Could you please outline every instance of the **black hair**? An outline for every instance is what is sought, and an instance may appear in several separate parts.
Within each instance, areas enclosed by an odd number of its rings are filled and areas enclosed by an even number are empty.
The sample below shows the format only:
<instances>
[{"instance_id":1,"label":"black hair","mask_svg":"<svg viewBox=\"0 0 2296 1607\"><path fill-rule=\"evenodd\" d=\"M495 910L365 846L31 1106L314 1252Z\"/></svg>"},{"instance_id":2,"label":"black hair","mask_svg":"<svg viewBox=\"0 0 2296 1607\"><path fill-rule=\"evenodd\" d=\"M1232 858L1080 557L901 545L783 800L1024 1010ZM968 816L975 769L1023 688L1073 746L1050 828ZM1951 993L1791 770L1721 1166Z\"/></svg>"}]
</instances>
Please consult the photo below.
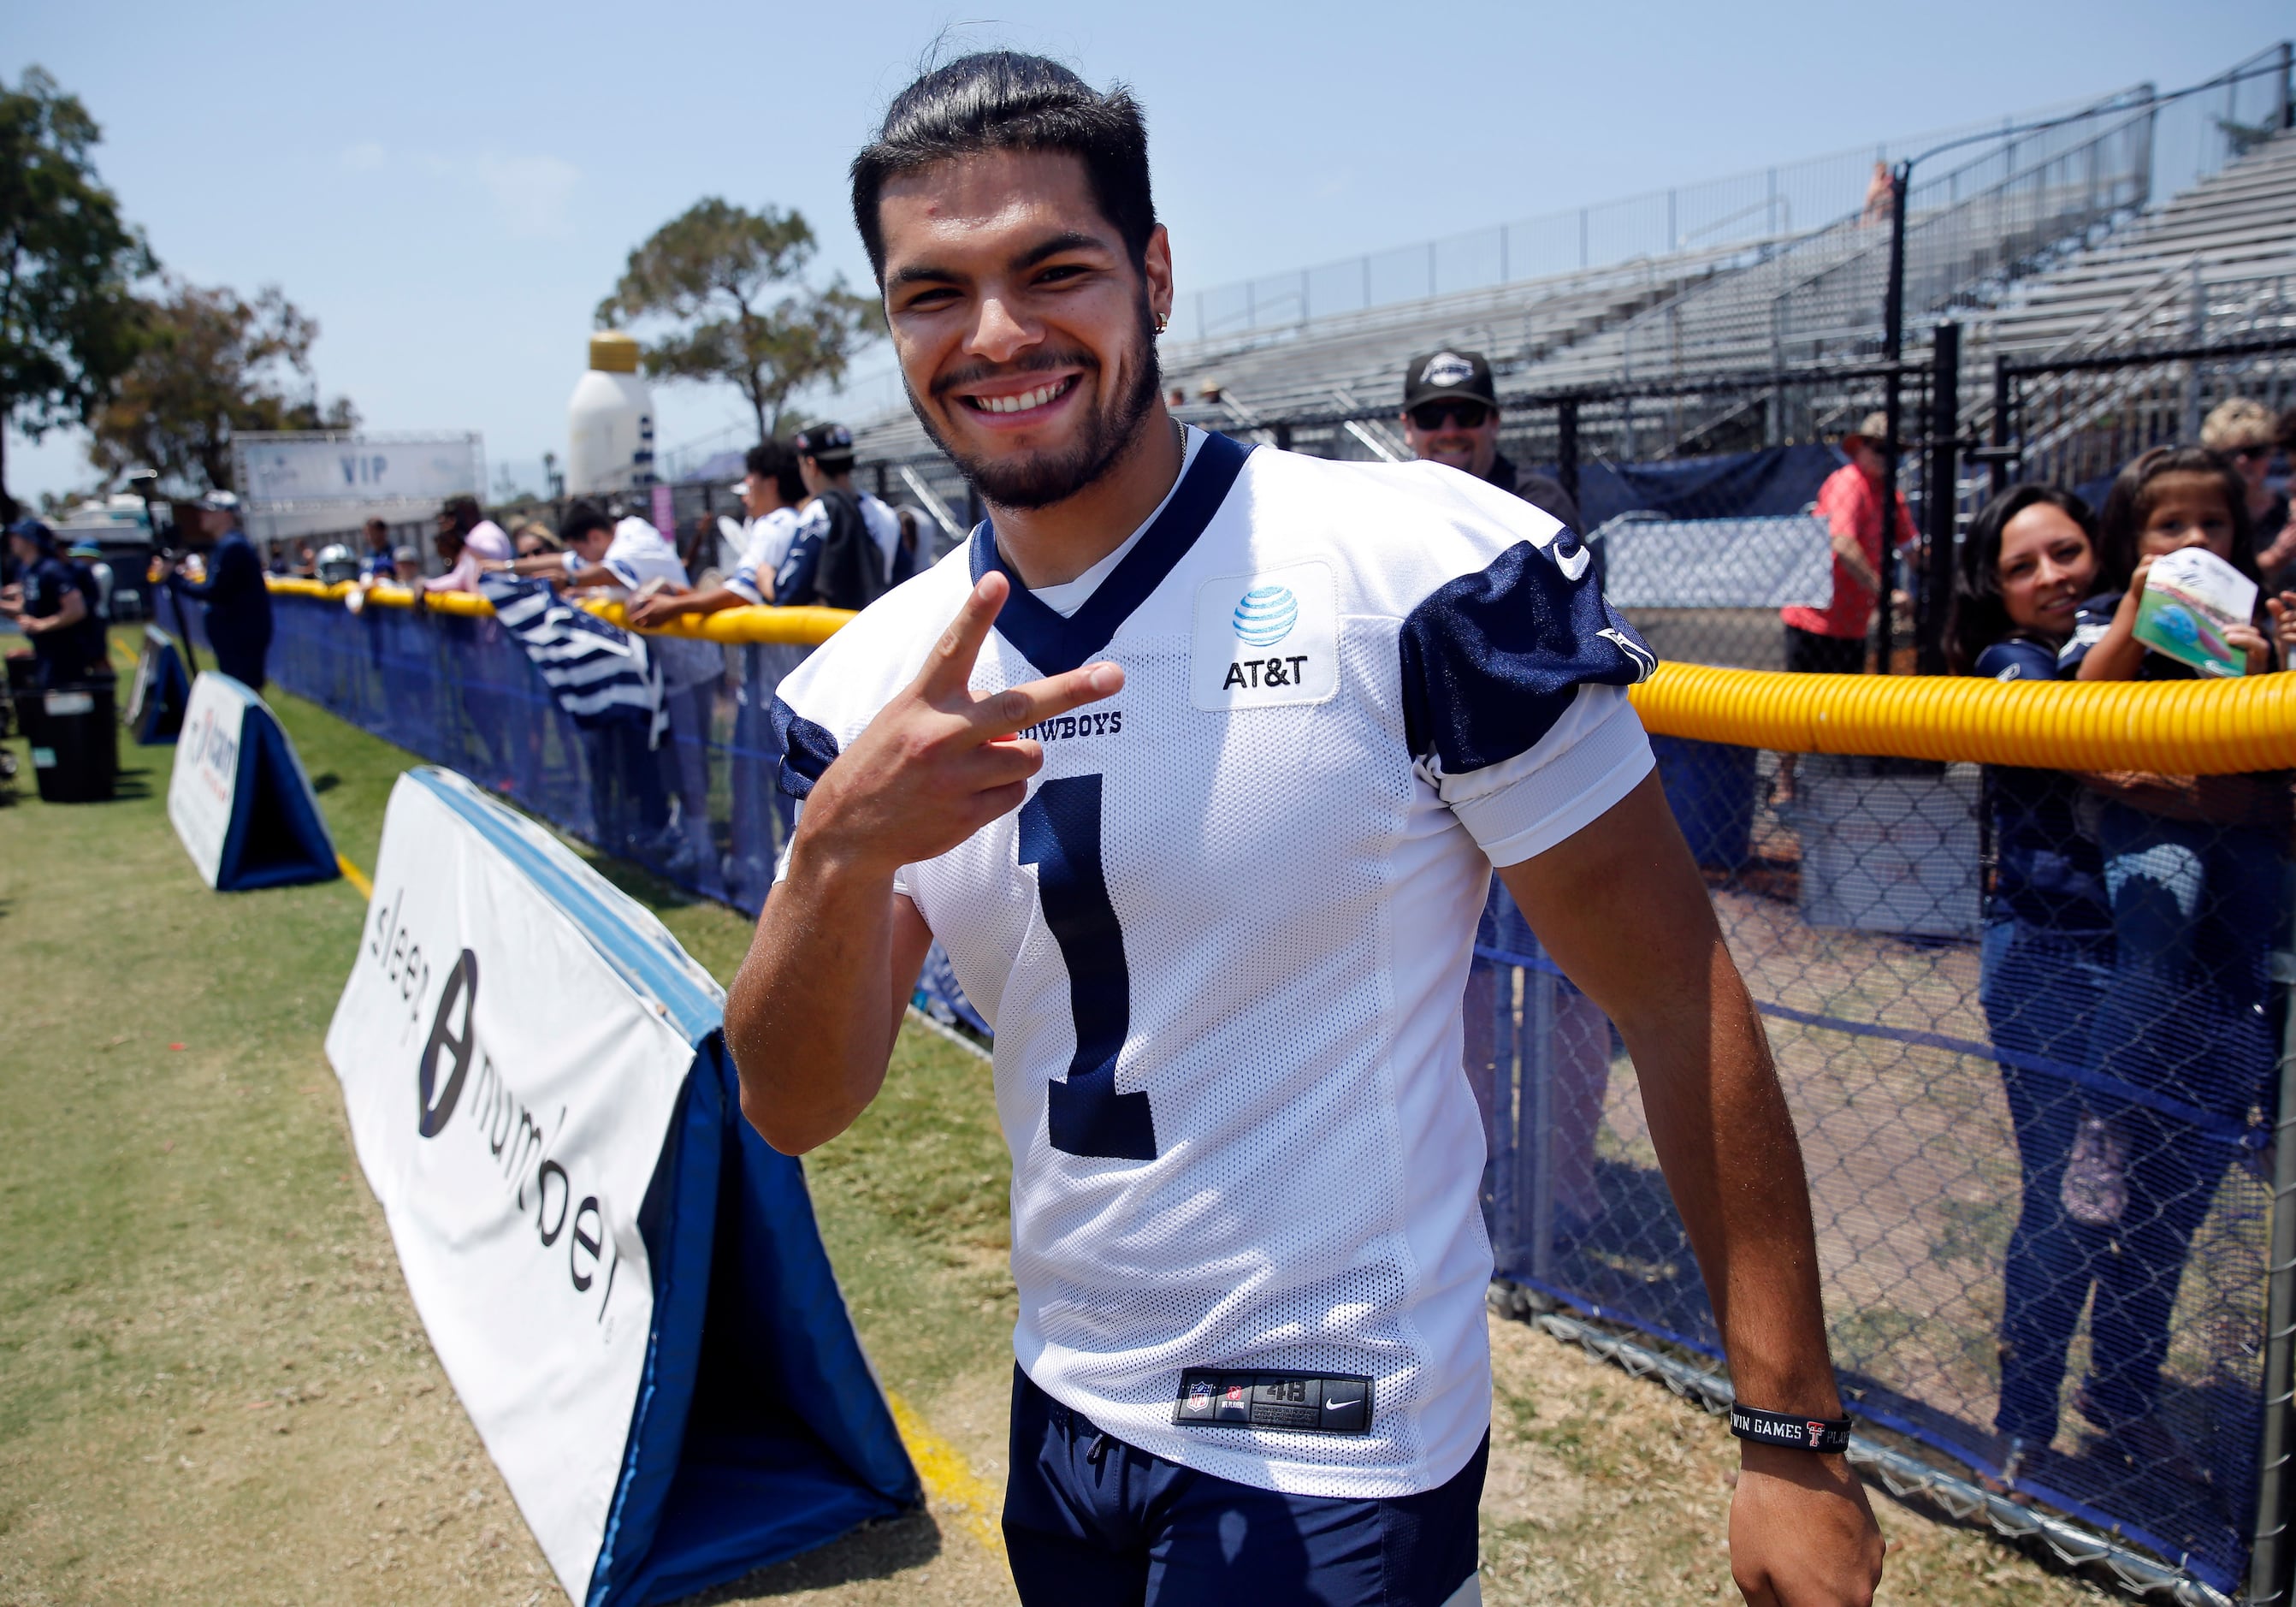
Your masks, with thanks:
<instances>
[{"instance_id":1,"label":"black hair","mask_svg":"<svg viewBox=\"0 0 2296 1607\"><path fill-rule=\"evenodd\" d=\"M878 282L882 284L885 258L879 211L880 194L888 179L957 157L999 150L1068 152L1082 161L1094 200L1121 240L1136 268L1141 265L1156 226L1144 115L1128 89L1119 84L1105 94L1094 90L1071 70L1045 58L1005 50L965 55L922 75L893 99L876 137L857 155L850 168L853 215Z\"/></svg>"},{"instance_id":2,"label":"black hair","mask_svg":"<svg viewBox=\"0 0 2296 1607\"><path fill-rule=\"evenodd\" d=\"M440 510L441 515L460 522L466 520L473 526L482 519L483 515L477 499L472 495L463 494L449 497L445 500Z\"/></svg>"},{"instance_id":3,"label":"black hair","mask_svg":"<svg viewBox=\"0 0 2296 1607\"><path fill-rule=\"evenodd\" d=\"M594 531L611 532L615 522L595 504L578 500L570 506L559 531L559 539L568 546Z\"/></svg>"},{"instance_id":4,"label":"black hair","mask_svg":"<svg viewBox=\"0 0 2296 1607\"><path fill-rule=\"evenodd\" d=\"M796 456L782 442L769 439L750 449L745 456L745 472L773 482L782 503L792 507L802 501L806 494Z\"/></svg>"},{"instance_id":5,"label":"black hair","mask_svg":"<svg viewBox=\"0 0 2296 1607\"><path fill-rule=\"evenodd\" d=\"M2008 614L1999 587L1999 554L2006 524L2030 507L2044 504L2062 510L2079 524L2094 551L2097 548L2097 523L2087 501L2070 492L2040 483L2026 482L2013 485L1988 501L1979 512L1961 542L1945 635L1949 668L1956 674L1972 673L1977 659L1988 647L2014 634L2018 629Z\"/></svg>"},{"instance_id":6,"label":"black hair","mask_svg":"<svg viewBox=\"0 0 2296 1607\"><path fill-rule=\"evenodd\" d=\"M2099 517L2100 588L2121 593L2130 584L2138 558L2142 531L2157 498L2153 482L2170 474L2192 474L2218 481L2233 525L2230 561L2246 578L2261 582L2256 558L2253 525L2246 506L2246 483L2225 460L2202 448L2163 446L2146 450L2124 467L2114 481Z\"/></svg>"}]
</instances>

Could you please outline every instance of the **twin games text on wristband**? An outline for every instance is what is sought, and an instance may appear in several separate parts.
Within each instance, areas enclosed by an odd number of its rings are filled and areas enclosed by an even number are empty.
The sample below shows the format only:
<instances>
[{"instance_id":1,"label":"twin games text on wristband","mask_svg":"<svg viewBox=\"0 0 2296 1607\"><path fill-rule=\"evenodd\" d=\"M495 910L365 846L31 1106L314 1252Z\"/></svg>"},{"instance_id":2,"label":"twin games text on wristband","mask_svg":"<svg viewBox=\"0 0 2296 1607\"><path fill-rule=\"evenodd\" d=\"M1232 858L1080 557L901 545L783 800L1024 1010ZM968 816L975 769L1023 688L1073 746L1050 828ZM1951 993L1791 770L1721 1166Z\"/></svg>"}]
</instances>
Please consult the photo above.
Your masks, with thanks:
<instances>
[{"instance_id":1,"label":"twin games text on wristband","mask_svg":"<svg viewBox=\"0 0 2296 1607\"><path fill-rule=\"evenodd\" d=\"M1733 1404L1729 1413L1730 1430L1734 1436L1746 1440L1824 1454L1841 1454L1848 1450L1852 1425L1850 1418L1823 1420Z\"/></svg>"}]
</instances>

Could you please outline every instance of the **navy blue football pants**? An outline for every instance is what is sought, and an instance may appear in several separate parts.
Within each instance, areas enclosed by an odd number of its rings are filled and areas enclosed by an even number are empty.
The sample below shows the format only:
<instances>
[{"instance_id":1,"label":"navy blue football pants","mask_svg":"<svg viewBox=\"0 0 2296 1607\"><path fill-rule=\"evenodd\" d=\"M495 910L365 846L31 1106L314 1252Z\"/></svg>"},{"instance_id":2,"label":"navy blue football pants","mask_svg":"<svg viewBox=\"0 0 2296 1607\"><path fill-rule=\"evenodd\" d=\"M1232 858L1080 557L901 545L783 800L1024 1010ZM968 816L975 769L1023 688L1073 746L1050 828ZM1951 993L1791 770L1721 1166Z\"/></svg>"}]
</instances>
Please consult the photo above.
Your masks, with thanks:
<instances>
[{"instance_id":1,"label":"navy blue football pants","mask_svg":"<svg viewBox=\"0 0 2296 1607\"><path fill-rule=\"evenodd\" d=\"M1463 1470L1438 1489L1393 1500L1331 1499L1283 1495L1190 1470L1119 1441L1042 1392L1016 1365L1011 1422L1011 1470L1003 1524L1015 1583L1025 1607L1439 1607L1476 1602L1477 1516L1488 1455L1488 1437Z\"/></svg>"}]
</instances>

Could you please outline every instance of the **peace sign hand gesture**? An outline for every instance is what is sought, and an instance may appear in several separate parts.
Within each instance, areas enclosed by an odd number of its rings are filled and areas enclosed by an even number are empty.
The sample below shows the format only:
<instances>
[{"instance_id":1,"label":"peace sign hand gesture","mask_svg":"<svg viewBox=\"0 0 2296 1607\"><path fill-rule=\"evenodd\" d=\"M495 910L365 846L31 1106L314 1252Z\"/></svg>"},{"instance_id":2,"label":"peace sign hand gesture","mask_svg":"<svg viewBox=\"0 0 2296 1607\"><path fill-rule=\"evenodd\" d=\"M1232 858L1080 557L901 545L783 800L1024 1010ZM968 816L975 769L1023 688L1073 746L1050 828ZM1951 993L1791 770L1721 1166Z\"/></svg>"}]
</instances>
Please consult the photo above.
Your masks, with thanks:
<instances>
[{"instance_id":1,"label":"peace sign hand gesture","mask_svg":"<svg viewBox=\"0 0 2296 1607\"><path fill-rule=\"evenodd\" d=\"M1125 673L1113 663L1096 663L980 697L968 686L972 668L1009 590L1009 581L994 572L977 583L910 686L886 705L846 752L829 766L806 803L792 856L829 856L848 870L890 877L901 866L941 855L1023 802L1028 779L1043 766L1042 745L1014 733L1121 690Z\"/></svg>"}]
</instances>

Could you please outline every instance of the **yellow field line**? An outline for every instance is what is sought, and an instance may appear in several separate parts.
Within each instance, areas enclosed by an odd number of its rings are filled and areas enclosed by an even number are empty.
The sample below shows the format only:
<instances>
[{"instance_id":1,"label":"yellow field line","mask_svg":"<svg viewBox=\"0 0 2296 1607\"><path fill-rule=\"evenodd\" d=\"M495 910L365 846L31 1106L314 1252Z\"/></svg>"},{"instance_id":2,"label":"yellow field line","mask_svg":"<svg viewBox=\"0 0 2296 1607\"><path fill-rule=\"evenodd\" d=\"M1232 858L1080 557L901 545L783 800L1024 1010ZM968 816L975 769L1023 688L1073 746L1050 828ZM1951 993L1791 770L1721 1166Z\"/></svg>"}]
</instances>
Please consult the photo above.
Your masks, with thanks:
<instances>
[{"instance_id":1,"label":"yellow field line","mask_svg":"<svg viewBox=\"0 0 2296 1607\"><path fill-rule=\"evenodd\" d=\"M886 1395L897 1428L929 1494L941 1504L955 1509L969 1534L1000 1561L1006 1556L996 1495L973 1471L960 1450L937 1434L898 1395L888 1389Z\"/></svg>"},{"instance_id":2,"label":"yellow field line","mask_svg":"<svg viewBox=\"0 0 2296 1607\"><path fill-rule=\"evenodd\" d=\"M336 861L338 868L344 878L349 882L363 898L372 900L373 889L369 878L346 856L339 853Z\"/></svg>"}]
</instances>

